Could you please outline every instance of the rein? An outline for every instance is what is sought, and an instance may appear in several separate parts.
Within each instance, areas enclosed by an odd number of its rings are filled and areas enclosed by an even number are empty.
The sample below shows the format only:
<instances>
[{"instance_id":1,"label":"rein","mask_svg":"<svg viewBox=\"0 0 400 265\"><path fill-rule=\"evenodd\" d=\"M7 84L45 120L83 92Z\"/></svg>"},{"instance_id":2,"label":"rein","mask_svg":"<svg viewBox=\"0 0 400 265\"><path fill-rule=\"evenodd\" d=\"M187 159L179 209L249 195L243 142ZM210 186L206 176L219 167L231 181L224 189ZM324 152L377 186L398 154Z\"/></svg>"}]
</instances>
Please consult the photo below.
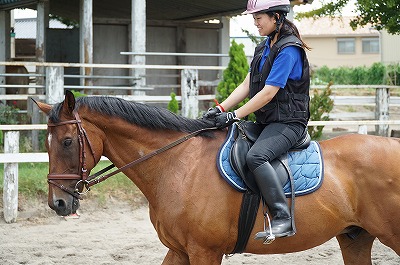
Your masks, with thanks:
<instances>
[{"instance_id":1,"label":"rein","mask_svg":"<svg viewBox=\"0 0 400 265\"><path fill-rule=\"evenodd\" d=\"M48 127L53 127L76 123L78 131L78 136L80 151L79 159L80 163L80 174L48 174L48 183L57 187L78 199L82 199L82 195L86 194L90 189L90 187L103 181L116 174L121 172L126 169L131 167L172 148L198 135L203 132L217 129L217 127L203 128L186 135L167 145L153 151L109 173L104 175L103 174L116 166L112 164L94 174L87 176L86 159L86 154L84 142L85 138L91 151L92 156L96 157L90 141L84 129L81 124L82 122L77 112L73 111L76 120L65 121L57 123L48 123ZM54 180L79 180L75 185L74 191L57 182ZM87 190L84 192L79 192L78 186L82 183Z\"/></svg>"}]
</instances>

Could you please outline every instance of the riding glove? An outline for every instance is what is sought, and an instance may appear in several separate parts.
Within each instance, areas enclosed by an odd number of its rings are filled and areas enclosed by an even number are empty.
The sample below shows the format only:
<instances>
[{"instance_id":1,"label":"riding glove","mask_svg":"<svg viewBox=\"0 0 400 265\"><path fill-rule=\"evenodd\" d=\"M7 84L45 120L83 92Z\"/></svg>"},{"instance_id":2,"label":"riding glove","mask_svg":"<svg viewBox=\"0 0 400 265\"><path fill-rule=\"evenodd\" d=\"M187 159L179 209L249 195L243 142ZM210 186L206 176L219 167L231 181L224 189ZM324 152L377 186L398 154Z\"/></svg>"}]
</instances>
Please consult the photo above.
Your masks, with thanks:
<instances>
[{"instance_id":1,"label":"riding glove","mask_svg":"<svg viewBox=\"0 0 400 265\"><path fill-rule=\"evenodd\" d=\"M213 108L209 108L207 112L203 114L203 118L209 119L213 119L218 114L223 112L221 110L218 106Z\"/></svg>"},{"instance_id":2,"label":"riding glove","mask_svg":"<svg viewBox=\"0 0 400 265\"><path fill-rule=\"evenodd\" d=\"M222 129L231 125L235 122L239 121L240 119L236 116L235 112L224 112L217 114L215 117L215 126L220 129Z\"/></svg>"}]
</instances>

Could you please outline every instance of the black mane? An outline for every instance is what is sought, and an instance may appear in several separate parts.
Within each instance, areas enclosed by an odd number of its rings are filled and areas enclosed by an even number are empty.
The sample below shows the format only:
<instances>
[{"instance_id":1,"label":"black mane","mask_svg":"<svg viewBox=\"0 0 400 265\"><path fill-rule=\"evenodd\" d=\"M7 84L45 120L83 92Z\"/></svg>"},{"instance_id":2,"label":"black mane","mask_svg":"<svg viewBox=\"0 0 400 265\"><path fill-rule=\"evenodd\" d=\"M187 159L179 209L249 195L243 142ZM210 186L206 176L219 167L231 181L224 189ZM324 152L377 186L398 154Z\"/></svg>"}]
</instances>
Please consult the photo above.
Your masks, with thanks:
<instances>
[{"instance_id":1,"label":"black mane","mask_svg":"<svg viewBox=\"0 0 400 265\"><path fill-rule=\"evenodd\" d=\"M105 115L120 118L130 123L156 130L166 129L183 132L193 132L200 129L212 127L215 125L212 122L200 119L190 119L175 114L164 108L157 107L139 103L127 101L119 98L103 96L99 97L80 97L76 99L75 109L78 110L81 106L85 106L90 109ZM53 108L49 115L49 119L54 123L59 122L59 114L62 104L58 102Z\"/></svg>"}]
</instances>

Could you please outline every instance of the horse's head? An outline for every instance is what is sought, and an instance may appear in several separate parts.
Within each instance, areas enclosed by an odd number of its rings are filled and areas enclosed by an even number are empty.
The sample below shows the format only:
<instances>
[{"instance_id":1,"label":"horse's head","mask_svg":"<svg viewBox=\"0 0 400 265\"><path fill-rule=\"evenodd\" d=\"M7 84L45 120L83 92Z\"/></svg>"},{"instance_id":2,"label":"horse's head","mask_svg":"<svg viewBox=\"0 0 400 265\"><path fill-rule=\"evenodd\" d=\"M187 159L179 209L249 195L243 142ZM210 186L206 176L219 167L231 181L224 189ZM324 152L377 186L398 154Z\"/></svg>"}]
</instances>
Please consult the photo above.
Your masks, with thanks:
<instances>
[{"instance_id":1,"label":"horse's head","mask_svg":"<svg viewBox=\"0 0 400 265\"><path fill-rule=\"evenodd\" d=\"M67 215L75 212L79 207L79 199L84 188L86 179L90 171L99 159L100 155L95 156L95 150L89 140L78 113L75 109L75 100L74 96L71 92L67 91L63 102L53 109L53 107L44 103L35 102L41 110L49 116L47 135L45 144L49 155L49 171L48 180L49 186L48 203L51 209L55 210L58 215Z\"/></svg>"}]
</instances>

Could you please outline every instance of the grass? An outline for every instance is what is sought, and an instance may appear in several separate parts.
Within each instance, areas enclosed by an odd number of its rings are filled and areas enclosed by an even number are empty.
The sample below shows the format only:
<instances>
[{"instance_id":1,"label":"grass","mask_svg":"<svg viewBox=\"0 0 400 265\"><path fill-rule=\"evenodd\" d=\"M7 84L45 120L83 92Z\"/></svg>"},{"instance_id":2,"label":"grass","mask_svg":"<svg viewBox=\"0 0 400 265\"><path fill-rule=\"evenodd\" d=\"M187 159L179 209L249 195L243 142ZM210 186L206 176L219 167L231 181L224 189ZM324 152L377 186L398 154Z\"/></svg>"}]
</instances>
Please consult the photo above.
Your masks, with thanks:
<instances>
[{"instance_id":1,"label":"grass","mask_svg":"<svg viewBox=\"0 0 400 265\"><path fill-rule=\"evenodd\" d=\"M122 173L118 173L105 181L91 187L91 191L85 196L85 199L96 200L100 205L104 205L110 197L126 200L141 204L145 201L144 197L140 191L129 178ZM21 202L34 199L42 199L47 197L48 189L47 179L46 177L48 173L48 163L20 163L18 170L19 177L18 180L18 190L19 200ZM0 190L1 198L3 193L4 171L4 164L0 164ZM109 165L110 162L102 161L91 171L94 173ZM1 199L0 205L2 205L2 201Z\"/></svg>"}]
</instances>

